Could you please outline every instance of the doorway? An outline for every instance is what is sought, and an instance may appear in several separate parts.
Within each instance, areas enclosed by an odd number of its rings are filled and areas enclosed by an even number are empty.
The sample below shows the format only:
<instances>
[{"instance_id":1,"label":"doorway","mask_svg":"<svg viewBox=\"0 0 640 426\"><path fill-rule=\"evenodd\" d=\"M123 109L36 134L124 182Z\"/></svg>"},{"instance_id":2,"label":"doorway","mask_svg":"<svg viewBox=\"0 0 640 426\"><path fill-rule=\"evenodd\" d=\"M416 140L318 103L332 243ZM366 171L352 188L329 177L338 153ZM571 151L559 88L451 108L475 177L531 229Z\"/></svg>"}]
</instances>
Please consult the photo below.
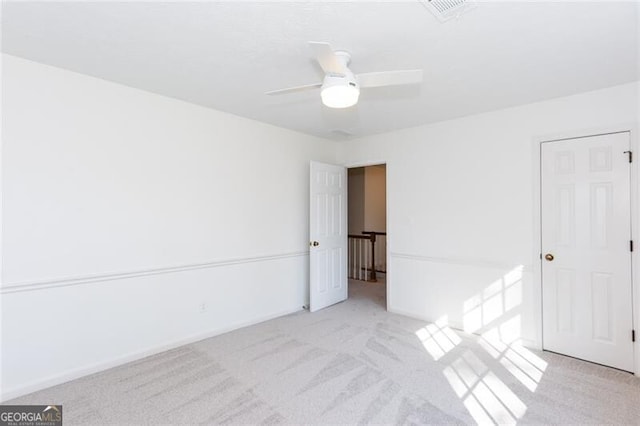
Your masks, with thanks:
<instances>
[{"instance_id":1,"label":"doorway","mask_svg":"<svg viewBox=\"0 0 640 426\"><path fill-rule=\"evenodd\" d=\"M371 300L386 309L387 253L387 217L386 184L386 164L381 164L359 167L348 168L348 247L347 276L349 280L349 297Z\"/></svg>"},{"instance_id":2,"label":"doorway","mask_svg":"<svg viewBox=\"0 0 640 426\"><path fill-rule=\"evenodd\" d=\"M630 136L629 131L583 137L548 141L541 143L541 232L543 349L628 371L634 371L633 333L633 295L631 273L633 244L631 239Z\"/></svg>"}]
</instances>

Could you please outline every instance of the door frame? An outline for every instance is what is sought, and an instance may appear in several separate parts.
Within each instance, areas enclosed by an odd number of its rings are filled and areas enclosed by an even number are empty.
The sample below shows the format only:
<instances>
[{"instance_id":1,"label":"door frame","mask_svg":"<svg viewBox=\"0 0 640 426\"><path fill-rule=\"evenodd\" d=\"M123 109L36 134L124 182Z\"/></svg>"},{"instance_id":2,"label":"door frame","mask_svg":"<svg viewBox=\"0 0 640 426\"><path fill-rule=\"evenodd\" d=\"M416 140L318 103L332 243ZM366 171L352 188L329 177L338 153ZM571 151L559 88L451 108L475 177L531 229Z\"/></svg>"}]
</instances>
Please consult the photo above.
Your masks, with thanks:
<instances>
[{"instance_id":1,"label":"door frame","mask_svg":"<svg viewBox=\"0 0 640 426\"><path fill-rule=\"evenodd\" d=\"M631 165L630 176L631 237L636 243L636 247L640 247L640 232L638 228L640 224L640 211L639 207L640 193L638 161L640 163L640 155L637 123L622 123L617 125L576 130L534 136L532 140L532 156L533 160L532 169L533 195L533 234L532 271L535 323L538 324L535 342L536 349L543 350L542 277L542 260L540 256L542 248L541 219L541 175L542 159L541 155L542 143L566 139L573 139L614 133L629 132L631 150L634 154L634 159ZM635 250L631 255L632 304L633 327L636 331L636 340L634 346L634 374L640 377L640 276L640 257Z\"/></svg>"},{"instance_id":2,"label":"door frame","mask_svg":"<svg viewBox=\"0 0 640 426\"><path fill-rule=\"evenodd\" d=\"M347 189L348 187L348 169L355 168L381 165L385 165L385 192L386 228L386 251L385 255L386 259L385 289L386 295L386 311L389 311L389 307L392 306L390 296L391 276L390 269L391 271L390 254L390 231L389 226L390 222L389 217L390 209L390 205L388 197L389 191L389 162L386 160L373 160L361 162L345 163L342 165L347 168ZM349 214L348 207L348 202L347 205L347 219Z\"/></svg>"}]
</instances>

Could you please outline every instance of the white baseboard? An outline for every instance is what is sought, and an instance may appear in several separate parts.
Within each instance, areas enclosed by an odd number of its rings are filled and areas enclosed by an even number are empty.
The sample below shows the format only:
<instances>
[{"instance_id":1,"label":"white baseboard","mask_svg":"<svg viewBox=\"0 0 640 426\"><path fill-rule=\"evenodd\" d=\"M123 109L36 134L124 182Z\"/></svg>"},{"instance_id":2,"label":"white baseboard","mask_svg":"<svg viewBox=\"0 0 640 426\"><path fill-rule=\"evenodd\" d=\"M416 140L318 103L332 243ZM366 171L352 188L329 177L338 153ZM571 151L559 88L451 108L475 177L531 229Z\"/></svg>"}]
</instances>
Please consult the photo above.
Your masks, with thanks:
<instances>
[{"instance_id":1,"label":"white baseboard","mask_svg":"<svg viewBox=\"0 0 640 426\"><path fill-rule=\"evenodd\" d=\"M536 350L541 351L543 350L541 343L535 340L521 338L521 345L527 348Z\"/></svg>"},{"instance_id":2,"label":"white baseboard","mask_svg":"<svg viewBox=\"0 0 640 426\"><path fill-rule=\"evenodd\" d=\"M432 323L434 320L424 316L410 312L399 309L389 307L387 310L392 313ZM531 349L539 350L543 350L541 344L533 340L521 338L520 340L520 344L525 347ZM455 323L456 322L451 322L448 324L450 328L469 334L472 334L476 336L480 336L480 334L474 333L469 333L465 332L463 324Z\"/></svg>"},{"instance_id":3,"label":"white baseboard","mask_svg":"<svg viewBox=\"0 0 640 426\"><path fill-rule=\"evenodd\" d=\"M415 319L420 320L426 321L430 323L435 321L433 319L426 316L407 311L400 309L395 308L388 306L387 311L391 313L400 315ZM453 328L457 328L455 324L450 324Z\"/></svg>"},{"instance_id":4,"label":"white baseboard","mask_svg":"<svg viewBox=\"0 0 640 426\"><path fill-rule=\"evenodd\" d=\"M291 310L265 316L219 328L203 333L197 334L171 342L129 354L99 363L70 370L16 387L6 390L3 389L0 395L0 403L41 390L77 379L89 375L145 358L169 350L232 331L241 328L253 325L276 318L298 312L303 309L298 308Z\"/></svg>"}]
</instances>

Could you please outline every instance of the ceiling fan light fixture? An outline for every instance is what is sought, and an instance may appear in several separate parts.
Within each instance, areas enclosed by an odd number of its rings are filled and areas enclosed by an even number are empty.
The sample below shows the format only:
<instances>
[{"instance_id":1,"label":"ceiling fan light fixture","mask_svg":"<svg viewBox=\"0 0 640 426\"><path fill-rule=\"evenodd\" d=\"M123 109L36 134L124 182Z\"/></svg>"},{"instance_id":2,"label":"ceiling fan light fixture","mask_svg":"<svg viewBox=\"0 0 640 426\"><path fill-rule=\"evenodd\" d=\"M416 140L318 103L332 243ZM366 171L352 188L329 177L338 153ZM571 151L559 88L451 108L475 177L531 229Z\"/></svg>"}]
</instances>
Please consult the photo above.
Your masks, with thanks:
<instances>
[{"instance_id":1,"label":"ceiling fan light fixture","mask_svg":"<svg viewBox=\"0 0 640 426\"><path fill-rule=\"evenodd\" d=\"M348 85L334 85L322 88L321 95L322 101L324 105L330 108L345 108L353 106L358 102L360 91L356 86Z\"/></svg>"},{"instance_id":2,"label":"ceiling fan light fixture","mask_svg":"<svg viewBox=\"0 0 640 426\"><path fill-rule=\"evenodd\" d=\"M314 51L317 60L325 74L322 83L315 83L266 92L267 95L276 95L293 93L320 88L322 103L329 108L344 109L354 105L359 101L360 88L369 88L413 84L420 84L423 80L423 70L419 69L375 72L363 73L356 75L348 68L351 56L348 52L339 50L335 52L327 42L308 42Z\"/></svg>"}]
</instances>

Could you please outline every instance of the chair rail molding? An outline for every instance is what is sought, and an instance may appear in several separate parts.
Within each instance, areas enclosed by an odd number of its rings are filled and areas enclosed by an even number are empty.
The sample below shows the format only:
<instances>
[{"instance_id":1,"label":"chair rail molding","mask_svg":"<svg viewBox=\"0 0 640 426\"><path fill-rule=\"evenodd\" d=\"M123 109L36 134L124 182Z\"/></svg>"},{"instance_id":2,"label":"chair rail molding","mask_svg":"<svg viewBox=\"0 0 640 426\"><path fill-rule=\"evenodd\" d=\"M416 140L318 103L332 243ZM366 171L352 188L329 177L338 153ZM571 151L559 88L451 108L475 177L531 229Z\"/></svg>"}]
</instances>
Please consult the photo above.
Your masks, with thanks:
<instances>
[{"instance_id":1,"label":"chair rail molding","mask_svg":"<svg viewBox=\"0 0 640 426\"><path fill-rule=\"evenodd\" d=\"M177 273L194 270L214 268L258 262L265 262L291 258L308 256L309 251L298 251L258 256L212 260L207 262L178 265L166 267L141 269L129 271L97 274L57 278L27 282L3 283L0 289L0 294L6 294L29 291L34 291L59 287L73 286L140 277L165 274Z\"/></svg>"}]
</instances>

